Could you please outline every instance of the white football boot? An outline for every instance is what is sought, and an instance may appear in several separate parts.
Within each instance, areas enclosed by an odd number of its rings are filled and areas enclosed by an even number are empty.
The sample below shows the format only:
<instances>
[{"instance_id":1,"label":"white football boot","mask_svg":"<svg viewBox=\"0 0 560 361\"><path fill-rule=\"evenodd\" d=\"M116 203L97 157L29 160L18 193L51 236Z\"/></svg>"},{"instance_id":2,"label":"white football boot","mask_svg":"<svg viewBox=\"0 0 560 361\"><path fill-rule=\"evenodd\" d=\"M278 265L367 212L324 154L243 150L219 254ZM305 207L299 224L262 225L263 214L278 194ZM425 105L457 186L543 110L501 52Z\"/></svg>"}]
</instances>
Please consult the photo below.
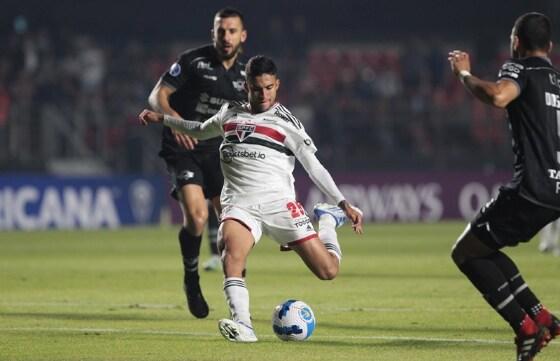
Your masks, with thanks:
<instances>
[{"instance_id":1,"label":"white football boot","mask_svg":"<svg viewBox=\"0 0 560 361\"><path fill-rule=\"evenodd\" d=\"M248 343L253 342L257 342L257 338L252 328L253 327L248 326L243 323L234 321L229 319L221 319L218 323L219 330L223 337L229 341L234 342L244 342Z\"/></svg>"}]
</instances>

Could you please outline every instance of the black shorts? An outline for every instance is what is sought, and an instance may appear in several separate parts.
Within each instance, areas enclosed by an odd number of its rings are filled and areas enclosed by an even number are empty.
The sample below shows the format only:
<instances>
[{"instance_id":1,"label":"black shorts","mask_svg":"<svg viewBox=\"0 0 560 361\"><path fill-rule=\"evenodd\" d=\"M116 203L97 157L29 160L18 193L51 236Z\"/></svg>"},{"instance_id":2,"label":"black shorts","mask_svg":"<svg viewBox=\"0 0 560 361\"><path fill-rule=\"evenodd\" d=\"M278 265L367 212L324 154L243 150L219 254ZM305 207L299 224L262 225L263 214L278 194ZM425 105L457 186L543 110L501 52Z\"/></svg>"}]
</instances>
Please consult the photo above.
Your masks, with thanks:
<instances>
[{"instance_id":1,"label":"black shorts","mask_svg":"<svg viewBox=\"0 0 560 361\"><path fill-rule=\"evenodd\" d=\"M170 193L172 197L178 200L178 190L188 184L196 184L201 186L203 190L205 198L210 199L220 195L224 180L220 166L220 153L211 151L213 152L195 152L176 154L171 157L164 157L172 185L172 188Z\"/></svg>"},{"instance_id":2,"label":"black shorts","mask_svg":"<svg viewBox=\"0 0 560 361\"><path fill-rule=\"evenodd\" d=\"M560 211L544 207L531 202L520 196L516 190L507 189L502 187L496 199L493 199L479 211L471 223L471 232L488 246L494 249L499 249L506 246L515 246L520 243L529 241L547 224L556 219L560 216Z\"/></svg>"}]
</instances>

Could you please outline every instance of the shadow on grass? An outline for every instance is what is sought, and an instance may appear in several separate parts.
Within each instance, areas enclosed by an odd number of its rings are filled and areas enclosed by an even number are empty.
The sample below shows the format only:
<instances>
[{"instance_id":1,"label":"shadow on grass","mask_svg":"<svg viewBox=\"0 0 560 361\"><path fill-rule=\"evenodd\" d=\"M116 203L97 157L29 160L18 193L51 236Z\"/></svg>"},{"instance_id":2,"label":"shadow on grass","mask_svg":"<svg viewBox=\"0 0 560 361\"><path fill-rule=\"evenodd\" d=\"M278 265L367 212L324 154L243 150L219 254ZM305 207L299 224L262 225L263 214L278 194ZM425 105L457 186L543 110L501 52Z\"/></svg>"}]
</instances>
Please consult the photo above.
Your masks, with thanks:
<instances>
[{"instance_id":1,"label":"shadow on grass","mask_svg":"<svg viewBox=\"0 0 560 361\"><path fill-rule=\"evenodd\" d=\"M466 326L459 328L456 325L452 326L448 326L440 324L419 325L411 325L401 324L392 326L382 325L362 325L326 322L322 322L317 326L323 329L341 330L340 329L348 330L365 331L378 334L386 334L390 331L400 335L418 335L418 333L428 335L432 335L432 337L465 337L469 333L502 335L507 334L508 330L506 326L502 327ZM438 336L433 335L438 333Z\"/></svg>"},{"instance_id":2,"label":"shadow on grass","mask_svg":"<svg viewBox=\"0 0 560 361\"><path fill-rule=\"evenodd\" d=\"M339 277L340 279L347 278L370 279L380 279L384 280L395 279L401 280L405 279L409 279L413 280L420 279L424 281L432 279L457 280L464 279L464 275L463 277L462 274L453 272L454 273L435 273L429 274L420 272L418 273L399 273L391 272L393 273L370 272L360 272L349 271L345 272L342 272Z\"/></svg>"},{"instance_id":3,"label":"shadow on grass","mask_svg":"<svg viewBox=\"0 0 560 361\"><path fill-rule=\"evenodd\" d=\"M394 348L424 350L431 350L454 349L452 350L462 349L469 350L475 348L486 348L493 349L498 347L506 349L509 348L513 348L513 339L510 345L505 343L503 344L484 344L472 342L451 342L443 340L439 341L439 340L386 340L381 339L367 340L362 339L356 340L336 340L314 339L309 341L310 344L336 348L347 347L351 348L356 347L364 348L365 347L378 349L383 347Z\"/></svg>"}]
</instances>

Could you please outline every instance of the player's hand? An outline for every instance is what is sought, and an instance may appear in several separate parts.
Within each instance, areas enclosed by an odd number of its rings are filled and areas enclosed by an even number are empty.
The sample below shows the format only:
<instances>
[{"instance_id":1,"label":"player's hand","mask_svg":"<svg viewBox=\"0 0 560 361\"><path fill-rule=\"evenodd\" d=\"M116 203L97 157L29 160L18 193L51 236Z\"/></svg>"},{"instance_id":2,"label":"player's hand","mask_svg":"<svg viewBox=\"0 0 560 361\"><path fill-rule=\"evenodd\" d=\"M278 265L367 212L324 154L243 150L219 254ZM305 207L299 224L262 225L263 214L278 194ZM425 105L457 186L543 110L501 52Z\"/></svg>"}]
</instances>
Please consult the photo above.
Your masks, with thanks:
<instances>
[{"instance_id":1,"label":"player's hand","mask_svg":"<svg viewBox=\"0 0 560 361\"><path fill-rule=\"evenodd\" d=\"M172 133L174 137L176 142L181 146L189 150L193 150L198 142L198 140L185 134L172 129Z\"/></svg>"},{"instance_id":2,"label":"player's hand","mask_svg":"<svg viewBox=\"0 0 560 361\"><path fill-rule=\"evenodd\" d=\"M162 123L163 121L163 114L159 113L146 109L144 109L139 115L138 117L142 125L147 125L150 123Z\"/></svg>"},{"instance_id":3,"label":"player's hand","mask_svg":"<svg viewBox=\"0 0 560 361\"><path fill-rule=\"evenodd\" d=\"M352 227L355 233L359 234L363 234L363 228L362 224L363 220L363 212L358 208L352 205L346 201L342 201L339 205L345 213L347 217L352 223Z\"/></svg>"},{"instance_id":4,"label":"player's hand","mask_svg":"<svg viewBox=\"0 0 560 361\"><path fill-rule=\"evenodd\" d=\"M470 63L469 54L463 51L457 50L448 53L448 59L450 63L451 69L456 76L458 76L460 72L464 70L470 72L471 68Z\"/></svg>"}]
</instances>

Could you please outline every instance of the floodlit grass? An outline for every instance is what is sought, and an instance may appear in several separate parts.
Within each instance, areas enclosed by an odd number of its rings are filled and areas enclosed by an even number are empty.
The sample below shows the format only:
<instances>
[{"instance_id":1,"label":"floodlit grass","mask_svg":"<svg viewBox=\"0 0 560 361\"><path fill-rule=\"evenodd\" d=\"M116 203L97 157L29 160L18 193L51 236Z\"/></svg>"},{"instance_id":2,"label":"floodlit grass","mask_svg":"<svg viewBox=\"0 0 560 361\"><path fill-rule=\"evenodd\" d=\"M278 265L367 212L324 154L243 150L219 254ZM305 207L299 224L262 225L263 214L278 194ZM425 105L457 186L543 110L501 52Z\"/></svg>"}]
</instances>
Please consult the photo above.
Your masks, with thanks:
<instances>
[{"instance_id":1,"label":"floodlit grass","mask_svg":"<svg viewBox=\"0 0 560 361\"><path fill-rule=\"evenodd\" d=\"M369 225L362 237L354 236L346 226L339 233L344 255L340 276L334 281L317 281L293 252L279 252L276 244L265 237L256 247L249 259L247 282L250 291L253 320L260 340L255 344L232 344L223 339L217 331L217 319L229 316L222 290L221 272L202 272L202 286L211 308L210 316L203 320L194 319L185 309L181 287L182 271L175 228L151 228L99 231L0 232L0 360L180 360L184 361L255 360L349 360L513 360L515 351L509 327L488 306L451 262L449 252L451 245L463 228L463 223L440 223L436 224L393 224ZM552 310L560 311L560 259L539 254L534 243L507 251L519 265L533 289ZM270 319L274 306L287 298L302 299L312 307L317 318L317 329L309 341L301 343L282 342L272 335ZM543 350L537 360L560 360L560 340ZM209 253L204 245L202 260Z\"/></svg>"}]
</instances>

